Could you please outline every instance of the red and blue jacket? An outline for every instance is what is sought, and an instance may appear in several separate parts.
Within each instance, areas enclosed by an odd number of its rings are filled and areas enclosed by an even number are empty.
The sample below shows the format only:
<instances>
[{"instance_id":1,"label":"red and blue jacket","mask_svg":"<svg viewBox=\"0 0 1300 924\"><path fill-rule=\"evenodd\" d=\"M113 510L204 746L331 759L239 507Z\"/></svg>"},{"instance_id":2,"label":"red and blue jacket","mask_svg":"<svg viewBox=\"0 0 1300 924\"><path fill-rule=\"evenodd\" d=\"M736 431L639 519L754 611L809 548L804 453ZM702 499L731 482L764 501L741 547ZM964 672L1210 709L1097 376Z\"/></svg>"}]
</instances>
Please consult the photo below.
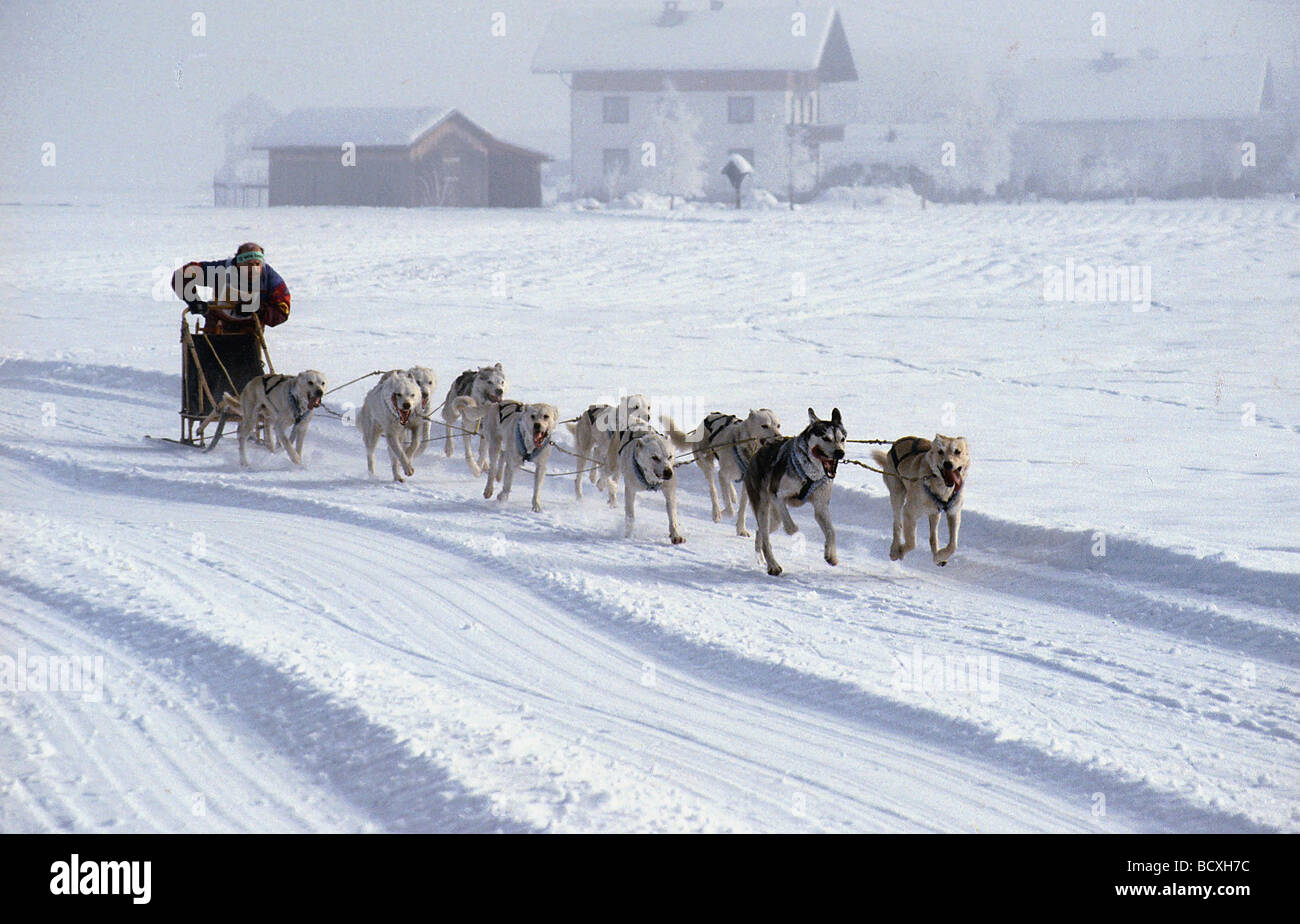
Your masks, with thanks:
<instances>
[{"instance_id":1,"label":"red and blue jacket","mask_svg":"<svg viewBox=\"0 0 1300 924\"><path fill-rule=\"evenodd\" d=\"M257 314L264 327L273 327L287 320L290 313L290 293L284 280L269 264L263 263L260 274L260 288ZM222 260L202 261L191 261L174 272L172 281L174 290L181 299L189 303L195 300L194 286L204 286L212 269L222 272L236 265L233 257Z\"/></svg>"}]
</instances>

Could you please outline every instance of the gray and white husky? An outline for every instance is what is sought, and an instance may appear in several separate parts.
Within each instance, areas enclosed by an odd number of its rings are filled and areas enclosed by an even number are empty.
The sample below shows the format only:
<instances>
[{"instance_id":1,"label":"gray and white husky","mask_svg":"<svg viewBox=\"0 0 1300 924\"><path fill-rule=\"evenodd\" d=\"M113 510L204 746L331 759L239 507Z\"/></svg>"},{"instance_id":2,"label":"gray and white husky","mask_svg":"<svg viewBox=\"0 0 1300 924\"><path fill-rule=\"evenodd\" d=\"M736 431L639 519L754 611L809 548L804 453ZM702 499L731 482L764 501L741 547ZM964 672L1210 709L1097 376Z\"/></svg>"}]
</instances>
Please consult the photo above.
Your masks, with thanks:
<instances>
[{"instance_id":1,"label":"gray and white husky","mask_svg":"<svg viewBox=\"0 0 1300 924\"><path fill-rule=\"evenodd\" d=\"M503 399L508 386L501 362L494 365L466 370L455 378L443 403L442 416L447 428L445 440L445 453L449 457L454 454L454 428L461 418L455 404L456 397L471 397L476 406L499 402ZM472 449L473 433L464 433L466 462L475 475L481 474L487 462L487 442L480 434L478 459L476 463Z\"/></svg>"},{"instance_id":2,"label":"gray and white husky","mask_svg":"<svg viewBox=\"0 0 1300 924\"><path fill-rule=\"evenodd\" d=\"M745 419L719 412L710 413L691 433L682 433L670 418L663 418L664 429L677 447L692 450L710 491L713 521L718 522L723 512L731 516L735 505L737 535L747 538L750 534L745 526L746 493L742 490L738 499L734 484L741 481L755 452L764 445L782 438L780 420L772 410L764 408L749 411ZM722 497L723 508L719 508L719 493Z\"/></svg>"},{"instance_id":3,"label":"gray and white husky","mask_svg":"<svg viewBox=\"0 0 1300 924\"><path fill-rule=\"evenodd\" d=\"M832 486L839 462L845 457L844 445L847 437L839 409L835 408L829 420L819 419L811 406L808 410L809 424L798 436L784 438L761 447L752 458L744 478L745 487L757 521L755 548L764 557L769 575L780 575L783 569L776 560L771 546L770 535L775 516L780 516L788 533L798 531L788 511L788 505L801 506L808 501L813 504L815 518L824 535L824 557L829 565L838 565L834 528L831 522L829 506Z\"/></svg>"}]
</instances>

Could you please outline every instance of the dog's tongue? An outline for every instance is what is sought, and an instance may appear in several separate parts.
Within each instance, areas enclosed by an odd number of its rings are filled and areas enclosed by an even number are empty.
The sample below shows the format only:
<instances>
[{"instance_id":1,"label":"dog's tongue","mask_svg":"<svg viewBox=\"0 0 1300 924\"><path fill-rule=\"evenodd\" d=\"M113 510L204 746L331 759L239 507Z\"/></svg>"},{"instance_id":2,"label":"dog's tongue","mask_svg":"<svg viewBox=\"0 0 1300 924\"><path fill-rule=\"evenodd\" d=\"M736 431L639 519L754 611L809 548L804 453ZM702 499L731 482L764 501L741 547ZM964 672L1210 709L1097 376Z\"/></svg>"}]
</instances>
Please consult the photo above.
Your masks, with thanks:
<instances>
[{"instance_id":1,"label":"dog's tongue","mask_svg":"<svg viewBox=\"0 0 1300 924\"><path fill-rule=\"evenodd\" d=\"M318 408L321 404L321 398L313 398L309 400L309 407L315 409L313 408Z\"/></svg>"},{"instance_id":2,"label":"dog's tongue","mask_svg":"<svg viewBox=\"0 0 1300 924\"><path fill-rule=\"evenodd\" d=\"M962 484L961 476L958 470L954 468L952 469L943 469L941 474L946 486L960 488Z\"/></svg>"},{"instance_id":3,"label":"dog's tongue","mask_svg":"<svg viewBox=\"0 0 1300 924\"><path fill-rule=\"evenodd\" d=\"M535 448L539 448L544 444L546 437L545 432L539 430L534 432L533 437L533 443Z\"/></svg>"},{"instance_id":4,"label":"dog's tongue","mask_svg":"<svg viewBox=\"0 0 1300 924\"><path fill-rule=\"evenodd\" d=\"M407 424L409 420L410 412L409 410L399 410L399 414L400 420L403 425Z\"/></svg>"}]
</instances>

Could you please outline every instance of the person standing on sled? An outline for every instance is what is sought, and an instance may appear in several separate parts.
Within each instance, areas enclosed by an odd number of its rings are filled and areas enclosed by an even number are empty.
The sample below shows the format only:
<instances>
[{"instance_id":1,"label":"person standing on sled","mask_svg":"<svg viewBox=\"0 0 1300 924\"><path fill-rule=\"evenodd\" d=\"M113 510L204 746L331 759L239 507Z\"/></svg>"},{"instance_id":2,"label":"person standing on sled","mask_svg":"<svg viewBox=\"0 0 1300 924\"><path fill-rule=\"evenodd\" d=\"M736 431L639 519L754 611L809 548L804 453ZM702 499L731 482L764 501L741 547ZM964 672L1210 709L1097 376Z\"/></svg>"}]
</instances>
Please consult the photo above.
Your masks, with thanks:
<instances>
[{"instance_id":1,"label":"person standing on sled","mask_svg":"<svg viewBox=\"0 0 1300 924\"><path fill-rule=\"evenodd\" d=\"M255 329L254 319L260 320L261 327L273 327L287 321L290 311L290 293L282 277L266 262L263 248L257 243L249 242L240 245L234 257L221 260L189 262L174 272L172 279L173 289L192 313L205 317L204 332L209 334L250 333ZM212 289L214 296L211 302L202 301L197 290L201 287Z\"/></svg>"}]
</instances>

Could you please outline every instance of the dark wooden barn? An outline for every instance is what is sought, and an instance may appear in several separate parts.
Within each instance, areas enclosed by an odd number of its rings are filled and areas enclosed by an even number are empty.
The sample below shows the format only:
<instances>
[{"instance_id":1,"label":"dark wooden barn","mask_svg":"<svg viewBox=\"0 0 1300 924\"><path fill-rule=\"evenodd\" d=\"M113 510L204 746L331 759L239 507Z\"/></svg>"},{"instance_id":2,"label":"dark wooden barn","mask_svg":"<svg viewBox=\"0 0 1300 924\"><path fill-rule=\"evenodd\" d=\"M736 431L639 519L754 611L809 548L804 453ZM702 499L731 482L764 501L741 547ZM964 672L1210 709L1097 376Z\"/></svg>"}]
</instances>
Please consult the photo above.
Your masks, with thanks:
<instances>
[{"instance_id":1,"label":"dark wooden barn","mask_svg":"<svg viewBox=\"0 0 1300 924\"><path fill-rule=\"evenodd\" d=\"M454 109L416 108L321 108L295 110L274 124L252 145L268 152L269 205L536 207L541 205L540 164L551 159L544 154L499 140Z\"/></svg>"}]
</instances>

